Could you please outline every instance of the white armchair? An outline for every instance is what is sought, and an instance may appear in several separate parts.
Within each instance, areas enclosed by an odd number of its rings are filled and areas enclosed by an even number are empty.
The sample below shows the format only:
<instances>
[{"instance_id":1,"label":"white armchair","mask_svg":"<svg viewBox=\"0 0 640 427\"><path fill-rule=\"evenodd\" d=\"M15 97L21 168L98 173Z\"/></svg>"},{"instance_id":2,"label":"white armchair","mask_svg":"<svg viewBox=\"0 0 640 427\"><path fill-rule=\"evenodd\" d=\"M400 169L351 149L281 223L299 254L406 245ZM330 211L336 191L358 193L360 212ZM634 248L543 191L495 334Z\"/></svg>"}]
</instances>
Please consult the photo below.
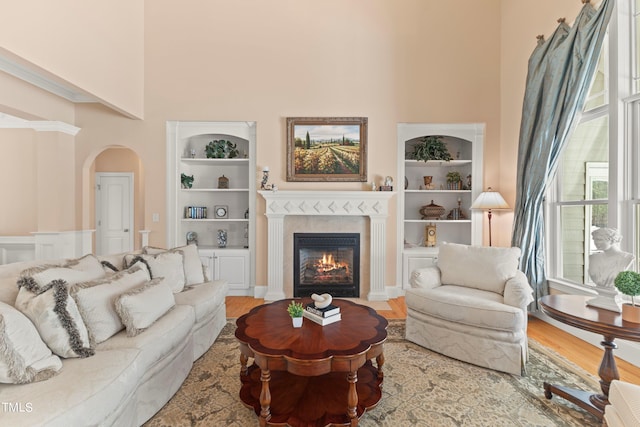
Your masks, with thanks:
<instances>
[{"instance_id":1,"label":"white armchair","mask_svg":"<svg viewBox=\"0 0 640 427\"><path fill-rule=\"evenodd\" d=\"M633 384L617 380L613 380L610 385L608 398L610 404L605 406L604 421L604 425L610 427L635 427L640 426L640 386Z\"/></svg>"},{"instance_id":2,"label":"white armchair","mask_svg":"<svg viewBox=\"0 0 640 427\"><path fill-rule=\"evenodd\" d=\"M440 247L436 267L415 270L412 274L411 281L412 288L407 290L405 299L407 307L406 339L434 351L459 360L496 370L518 375L523 375L528 356L527 335L527 306L533 301L532 290L524 274L518 270L520 248L483 247L444 243Z\"/></svg>"}]
</instances>

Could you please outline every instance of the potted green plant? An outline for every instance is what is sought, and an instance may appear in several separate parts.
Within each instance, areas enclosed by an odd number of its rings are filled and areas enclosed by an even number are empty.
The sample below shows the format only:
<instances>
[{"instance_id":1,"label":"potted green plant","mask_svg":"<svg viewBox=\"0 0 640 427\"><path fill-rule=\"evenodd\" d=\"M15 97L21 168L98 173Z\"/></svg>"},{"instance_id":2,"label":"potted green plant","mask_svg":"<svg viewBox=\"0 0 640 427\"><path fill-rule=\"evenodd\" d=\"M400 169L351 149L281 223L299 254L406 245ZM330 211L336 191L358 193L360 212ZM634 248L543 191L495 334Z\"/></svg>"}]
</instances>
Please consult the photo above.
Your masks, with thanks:
<instances>
[{"instance_id":1,"label":"potted green plant","mask_svg":"<svg viewBox=\"0 0 640 427\"><path fill-rule=\"evenodd\" d=\"M625 302L622 306L622 316L623 320L635 323L640 323L640 307L635 304L634 297L640 295L640 274L632 271L621 271L616 277L614 281L615 287L622 293L631 297L631 304Z\"/></svg>"},{"instance_id":2,"label":"potted green plant","mask_svg":"<svg viewBox=\"0 0 640 427\"><path fill-rule=\"evenodd\" d=\"M292 300L287 308L287 311L291 317L293 322L293 327L301 327L303 318L302 319L304 308L302 303L298 303Z\"/></svg>"},{"instance_id":3,"label":"potted green plant","mask_svg":"<svg viewBox=\"0 0 640 427\"><path fill-rule=\"evenodd\" d=\"M458 190L462 188L462 178L460 173L456 171L451 171L447 173L446 177L448 189L453 190Z\"/></svg>"},{"instance_id":4,"label":"potted green plant","mask_svg":"<svg viewBox=\"0 0 640 427\"><path fill-rule=\"evenodd\" d=\"M188 189L192 188L193 180L194 182L194 177L193 175L189 176L183 173L181 173L181 182L182 188Z\"/></svg>"},{"instance_id":5,"label":"potted green plant","mask_svg":"<svg viewBox=\"0 0 640 427\"><path fill-rule=\"evenodd\" d=\"M416 160L420 160L425 161L434 160L451 161L452 157L447 148L442 136L427 136L420 138L418 143L414 145L414 150L411 154L412 158Z\"/></svg>"},{"instance_id":6,"label":"potted green plant","mask_svg":"<svg viewBox=\"0 0 640 427\"><path fill-rule=\"evenodd\" d=\"M238 157L239 152L237 148L237 145L227 140L212 140L205 148L206 158L234 158Z\"/></svg>"}]
</instances>

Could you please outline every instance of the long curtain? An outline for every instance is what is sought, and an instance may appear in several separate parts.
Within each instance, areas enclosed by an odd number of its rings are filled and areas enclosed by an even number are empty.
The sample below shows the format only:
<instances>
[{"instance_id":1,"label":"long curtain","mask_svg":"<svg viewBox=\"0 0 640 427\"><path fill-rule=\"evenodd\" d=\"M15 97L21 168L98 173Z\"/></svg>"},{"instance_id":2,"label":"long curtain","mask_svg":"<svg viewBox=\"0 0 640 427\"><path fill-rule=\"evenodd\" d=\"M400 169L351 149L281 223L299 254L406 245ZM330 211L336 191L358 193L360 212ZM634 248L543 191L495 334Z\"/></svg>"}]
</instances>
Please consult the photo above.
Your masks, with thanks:
<instances>
[{"instance_id":1,"label":"long curtain","mask_svg":"<svg viewBox=\"0 0 640 427\"><path fill-rule=\"evenodd\" d=\"M526 274L533 289L536 303L533 309L537 310L537 299L548 293L545 271L545 251L543 205L546 188L556 172L560 155L580 117L598 61L601 48L614 5L614 0L604 0L597 10L587 0L571 28L562 20L552 36L545 42L541 37L529 60L519 140L517 182L512 245L522 249L520 268Z\"/></svg>"}]
</instances>

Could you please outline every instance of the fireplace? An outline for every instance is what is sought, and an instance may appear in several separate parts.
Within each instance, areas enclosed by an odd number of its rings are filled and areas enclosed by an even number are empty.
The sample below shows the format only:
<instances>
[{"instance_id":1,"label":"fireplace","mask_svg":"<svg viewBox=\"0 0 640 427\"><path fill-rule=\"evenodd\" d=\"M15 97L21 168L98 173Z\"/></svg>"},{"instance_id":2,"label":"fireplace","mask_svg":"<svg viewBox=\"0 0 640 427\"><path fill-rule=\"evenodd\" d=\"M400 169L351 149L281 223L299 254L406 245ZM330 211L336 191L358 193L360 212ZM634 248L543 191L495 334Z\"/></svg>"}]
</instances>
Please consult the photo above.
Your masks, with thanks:
<instances>
[{"instance_id":1,"label":"fireplace","mask_svg":"<svg viewBox=\"0 0 640 427\"><path fill-rule=\"evenodd\" d=\"M293 287L294 297L304 297L316 293L320 294L328 293L335 297L359 297L360 257L360 235L356 233L294 233L293 240L294 259L293 264Z\"/></svg>"}]
</instances>

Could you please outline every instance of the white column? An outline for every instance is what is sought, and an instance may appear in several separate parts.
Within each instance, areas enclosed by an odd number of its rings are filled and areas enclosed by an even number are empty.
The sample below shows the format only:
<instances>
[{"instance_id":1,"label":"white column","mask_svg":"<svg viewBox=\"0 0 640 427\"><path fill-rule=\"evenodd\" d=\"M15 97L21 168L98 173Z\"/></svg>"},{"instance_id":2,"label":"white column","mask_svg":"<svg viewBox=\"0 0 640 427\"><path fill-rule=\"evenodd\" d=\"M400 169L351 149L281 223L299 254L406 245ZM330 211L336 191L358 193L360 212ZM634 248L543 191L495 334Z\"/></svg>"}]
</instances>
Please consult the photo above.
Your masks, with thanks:
<instances>
[{"instance_id":1,"label":"white column","mask_svg":"<svg viewBox=\"0 0 640 427\"><path fill-rule=\"evenodd\" d=\"M283 281L284 249L284 214L267 214L268 220L268 268L267 291L264 297L265 301L274 301L284 299L285 297Z\"/></svg>"},{"instance_id":2,"label":"white column","mask_svg":"<svg viewBox=\"0 0 640 427\"><path fill-rule=\"evenodd\" d=\"M371 301L387 301L389 298L385 288L386 254L386 216L372 216L370 218L370 285L370 290L367 299Z\"/></svg>"}]
</instances>

